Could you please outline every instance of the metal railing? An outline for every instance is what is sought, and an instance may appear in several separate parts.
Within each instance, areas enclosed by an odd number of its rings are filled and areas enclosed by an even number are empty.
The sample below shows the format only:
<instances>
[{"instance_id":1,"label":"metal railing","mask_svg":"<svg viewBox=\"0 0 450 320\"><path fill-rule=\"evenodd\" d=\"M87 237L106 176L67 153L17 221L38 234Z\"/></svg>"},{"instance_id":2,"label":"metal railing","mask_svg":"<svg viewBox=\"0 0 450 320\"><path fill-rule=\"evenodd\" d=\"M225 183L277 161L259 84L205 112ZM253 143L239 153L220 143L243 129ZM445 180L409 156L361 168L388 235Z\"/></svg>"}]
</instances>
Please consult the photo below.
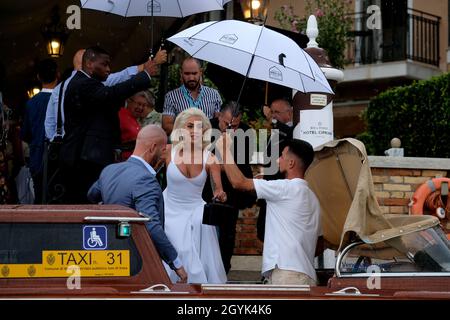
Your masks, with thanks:
<instances>
[{"instance_id":1,"label":"metal railing","mask_svg":"<svg viewBox=\"0 0 450 320\"><path fill-rule=\"evenodd\" d=\"M371 14L361 12L352 14L354 21L354 28L349 34L349 38L346 49L346 59L347 63L357 65L406 60L408 59L436 66L439 66L440 36L440 23L441 17L409 8L404 15L399 16L389 15L382 15L381 29L369 29L366 24Z\"/></svg>"}]
</instances>

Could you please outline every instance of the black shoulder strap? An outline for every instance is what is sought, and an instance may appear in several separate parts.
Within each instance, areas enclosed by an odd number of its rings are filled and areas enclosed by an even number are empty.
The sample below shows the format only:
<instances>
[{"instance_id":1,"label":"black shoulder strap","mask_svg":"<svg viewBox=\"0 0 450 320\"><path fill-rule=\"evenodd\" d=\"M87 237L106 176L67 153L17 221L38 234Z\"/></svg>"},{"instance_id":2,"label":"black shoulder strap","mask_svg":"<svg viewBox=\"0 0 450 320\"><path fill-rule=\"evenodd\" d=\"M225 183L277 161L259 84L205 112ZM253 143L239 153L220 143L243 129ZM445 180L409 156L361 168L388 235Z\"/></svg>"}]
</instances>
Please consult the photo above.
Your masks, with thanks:
<instances>
[{"instance_id":1,"label":"black shoulder strap","mask_svg":"<svg viewBox=\"0 0 450 320\"><path fill-rule=\"evenodd\" d=\"M57 119L57 125L56 134L60 136L62 135L62 112L61 107L63 95L65 80L61 83L59 94Z\"/></svg>"}]
</instances>

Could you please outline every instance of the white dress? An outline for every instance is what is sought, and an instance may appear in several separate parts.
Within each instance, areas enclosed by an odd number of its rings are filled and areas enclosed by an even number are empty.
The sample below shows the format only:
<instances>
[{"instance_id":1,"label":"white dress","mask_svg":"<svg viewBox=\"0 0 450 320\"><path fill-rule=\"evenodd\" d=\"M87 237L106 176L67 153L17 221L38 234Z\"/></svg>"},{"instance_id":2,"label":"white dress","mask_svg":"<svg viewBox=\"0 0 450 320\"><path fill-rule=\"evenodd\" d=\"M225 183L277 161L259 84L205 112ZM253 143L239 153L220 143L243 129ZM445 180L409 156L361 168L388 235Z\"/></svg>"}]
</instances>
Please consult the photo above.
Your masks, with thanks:
<instances>
[{"instance_id":1,"label":"white dress","mask_svg":"<svg viewBox=\"0 0 450 320\"><path fill-rule=\"evenodd\" d=\"M226 274L221 257L216 228L213 226L202 224L203 210L205 203L202 198L202 192L207 178L207 174L205 168L205 163L210 153L206 151L203 155L203 167L201 172L198 176L191 178L185 177L173 161L174 151L172 148L172 157L167 169L167 187L164 191L165 231L169 239L176 250L188 275L188 283L225 283L227 280ZM176 274L168 265L164 263L166 269L172 282L176 282L179 278Z\"/></svg>"}]
</instances>

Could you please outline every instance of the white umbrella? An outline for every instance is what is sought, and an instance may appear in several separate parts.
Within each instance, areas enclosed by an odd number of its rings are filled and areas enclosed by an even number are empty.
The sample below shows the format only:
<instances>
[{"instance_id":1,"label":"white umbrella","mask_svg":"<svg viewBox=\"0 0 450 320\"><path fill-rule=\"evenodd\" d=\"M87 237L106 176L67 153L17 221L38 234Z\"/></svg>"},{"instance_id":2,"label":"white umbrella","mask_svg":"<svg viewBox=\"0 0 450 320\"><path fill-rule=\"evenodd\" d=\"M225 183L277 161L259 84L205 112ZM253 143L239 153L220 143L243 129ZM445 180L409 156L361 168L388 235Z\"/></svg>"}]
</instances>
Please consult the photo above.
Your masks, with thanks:
<instances>
[{"instance_id":1,"label":"white umbrella","mask_svg":"<svg viewBox=\"0 0 450 320\"><path fill-rule=\"evenodd\" d=\"M146 16L184 17L198 13L217 10L223 10L223 5L231 0L81 0L82 8L94 9L127 17Z\"/></svg>"},{"instance_id":2,"label":"white umbrella","mask_svg":"<svg viewBox=\"0 0 450 320\"><path fill-rule=\"evenodd\" d=\"M151 17L152 32L151 37L151 49L153 45L153 16L176 17L184 17L198 13L219 10L223 10L223 5L231 0L80 0L82 8L98 10L119 15L126 17L147 16Z\"/></svg>"},{"instance_id":3,"label":"white umbrella","mask_svg":"<svg viewBox=\"0 0 450 320\"><path fill-rule=\"evenodd\" d=\"M277 32L264 27L236 20L223 20L204 23L188 28L167 39L187 51L192 56L224 67L239 73L247 77L266 81L298 90L302 92L310 92L333 93L331 88L325 76L315 61L291 39ZM242 86L238 101L242 92Z\"/></svg>"}]
</instances>

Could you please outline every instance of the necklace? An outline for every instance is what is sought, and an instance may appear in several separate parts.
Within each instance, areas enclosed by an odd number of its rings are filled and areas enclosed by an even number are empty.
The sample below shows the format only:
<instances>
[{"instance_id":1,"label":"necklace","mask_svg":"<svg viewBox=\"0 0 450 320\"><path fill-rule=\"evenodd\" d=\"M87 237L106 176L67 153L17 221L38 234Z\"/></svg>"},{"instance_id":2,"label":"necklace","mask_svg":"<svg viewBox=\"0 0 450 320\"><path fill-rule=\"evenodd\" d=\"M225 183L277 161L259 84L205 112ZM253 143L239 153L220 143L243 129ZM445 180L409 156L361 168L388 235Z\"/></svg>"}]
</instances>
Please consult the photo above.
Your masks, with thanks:
<instances>
[{"instance_id":1,"label":"necklace","mask_svg":"<svg viewBox=\"0 0 450 320\"><path fill-rule=\"evenodd\" d=\"M193 107L200 108L203 96L203 91L200 86L200 93L198 97L194 100L193 98L184 85L182 85L182 91L185 98L188 102L190 107Z\"/></svg>"}]
</instances>

